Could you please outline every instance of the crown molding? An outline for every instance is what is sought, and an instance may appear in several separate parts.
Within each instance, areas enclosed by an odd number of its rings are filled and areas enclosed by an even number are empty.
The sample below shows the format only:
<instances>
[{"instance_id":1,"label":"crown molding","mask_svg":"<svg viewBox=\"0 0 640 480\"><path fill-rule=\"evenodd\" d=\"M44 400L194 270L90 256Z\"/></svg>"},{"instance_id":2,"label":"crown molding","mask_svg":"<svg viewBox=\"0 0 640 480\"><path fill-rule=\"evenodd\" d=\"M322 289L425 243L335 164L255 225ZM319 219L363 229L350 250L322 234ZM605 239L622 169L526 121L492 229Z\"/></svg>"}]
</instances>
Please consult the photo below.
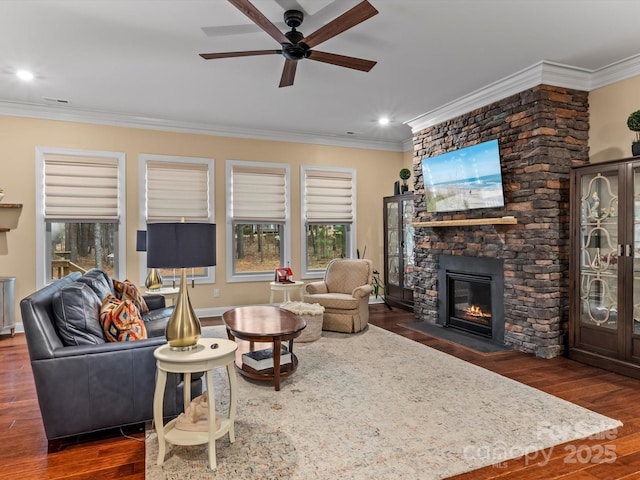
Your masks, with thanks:
<instances>
[{"instance_id":1,"label":"crown molding","mask_svg":"<svg viewBox=\"0 0 640 480\"><path fill-rule=\"evenodd\" d=\"M551 62L542 61L468 94L456 100L409 120L405 123L411 127L413 133L462 115L478 108L482 107L541 84L545 84L569 88L574 88L584 90L590 88L589 78L590 72L587 70Z\"/></svg>"},{"instance_id":2,"label":"crown molding","mask_svg":"<svg viewBox=\"0 0 640 480\"><path fill-rule=\"evenodd\" d=\"M414 134L428 127L441 123L530 88L543 84L586 91L590 91L636 76L640 75L640 54L638 54L595 70L584 69L547 61L540 62L468 94L458 99L405 122L412 130Z\"/></svg>"},{"instance_id":3,"label":"crown molding","mask_svg":"<svg viewBox=\"0 0 640 480\"><path fill-rule=\"evenodd\" d=\"M591 81L591 86L590 91L640 75L640 54L638 54L608 65L600 69L593 71Z\"/></svg>"},{"instance_id":4,"label":"crown molding","mask_svg":"<svg viewBox=\"0 0 640 480\"><path fill-rule=\"evenodd\" d=\"M304 132L288 132L252 129L242 129L202 123L176 121L159 118L145 117L107 112L92 111L58 106L54 107L27 103L0 101L0 115L95 124L123 127L227 137L255 139L261 140L343 147L396 152L404 152L404 142L382 141L371 139L344 138L336 136L316 134Z\"/></svg>"}]
</instances>

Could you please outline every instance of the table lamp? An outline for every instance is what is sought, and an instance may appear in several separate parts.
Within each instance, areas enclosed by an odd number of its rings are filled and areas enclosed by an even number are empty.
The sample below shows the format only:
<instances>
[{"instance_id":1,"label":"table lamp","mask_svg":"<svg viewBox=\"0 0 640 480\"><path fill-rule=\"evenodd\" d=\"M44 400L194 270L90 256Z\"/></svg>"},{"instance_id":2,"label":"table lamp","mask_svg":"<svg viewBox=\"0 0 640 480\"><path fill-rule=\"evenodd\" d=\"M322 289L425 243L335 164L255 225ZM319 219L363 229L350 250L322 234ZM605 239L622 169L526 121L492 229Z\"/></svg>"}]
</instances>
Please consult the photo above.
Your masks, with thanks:
<instances>
[{"instance_id":1,"label":"table lamp","mask_svg":"<svg viewBox=\"0 0 640 480\"><path fill-rule=\"evenodd\" d=\"M181 268L181 278L178 296L175 304L174 311L166 326L165 335L172 350L190 350L196 347L201 334L201 327L200 322L191 305L188 293L186 268L216 266L216 225L205 223L156 223L147 225L147 266L151 268Z\"/></svg>"},{"instance_id":2,"label":"table lamp","mask_svg":"<svg viewBox=\"0 0 640 480\"><path fill-rule=\"evenodd\" d=\"M151 268L149 271L145 281L145 287L149 290L156 290L162 288L163 284L163 281L161 276L156 268ZM136 234L136 251L140 251L147 252L146 244L147 232L143 230L138 230Z\"/></svg>"}]
</instances>

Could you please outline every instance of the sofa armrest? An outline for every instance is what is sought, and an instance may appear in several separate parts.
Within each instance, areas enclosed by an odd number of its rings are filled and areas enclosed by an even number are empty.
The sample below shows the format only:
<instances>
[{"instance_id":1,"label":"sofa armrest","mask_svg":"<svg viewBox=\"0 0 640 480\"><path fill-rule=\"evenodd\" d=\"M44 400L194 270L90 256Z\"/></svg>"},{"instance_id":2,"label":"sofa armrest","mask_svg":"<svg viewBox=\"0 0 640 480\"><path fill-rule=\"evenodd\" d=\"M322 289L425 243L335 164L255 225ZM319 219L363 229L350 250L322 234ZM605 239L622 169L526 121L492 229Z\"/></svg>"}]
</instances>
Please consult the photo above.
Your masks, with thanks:
<instances>
[{"instance_id":1,"label":"sofa armrest","mask_svg":"<svg viewBox=\"0 0 640 480\"><path fill-rule=\"evenodd\" d=\"M371 285L364 285L359 287L358 287L353 290L352 295L355 298L361 298L370 296L370 295L373 291L373 286Z\"/></svg>"},{"instance_id":2,"label":"sofa armrest","mask_svg":"<svg viewBox=\"0 0 640 480\"><path fill-rule=\"evenodd\" d=\"M323 281L319 281L317 282L312 282L305 285L305 289L308 294L319 294L328 293L327 284Z\"/></svg>"},{"instance_id":3,"label":"sofa armrest","mask_svg":"<svg viewBox=\"0 0 640 480\"><path fill-rule=\"evenodd\" d=\"M150 348L154 349L167 343L166 337L155 337L142 340L119 342L106 342L101 344L70 346L64 346L53 350L53 358L58 358L79 357L87 355L100 355L107 356L120 351L133 351Z\"/></svg>"},{"instance_id":4,"label":"sofa armrest","mask_svg":"<svg viewBox=\"0 0 640 480\"><path fill-rule=\"evenodd\" d=\"M149 309L150 310L154 310L161 309L166 307L165 297L163 295L155 294L150 294L148 295L144 295L143 297Z\"/></svg>"}]
</instances>

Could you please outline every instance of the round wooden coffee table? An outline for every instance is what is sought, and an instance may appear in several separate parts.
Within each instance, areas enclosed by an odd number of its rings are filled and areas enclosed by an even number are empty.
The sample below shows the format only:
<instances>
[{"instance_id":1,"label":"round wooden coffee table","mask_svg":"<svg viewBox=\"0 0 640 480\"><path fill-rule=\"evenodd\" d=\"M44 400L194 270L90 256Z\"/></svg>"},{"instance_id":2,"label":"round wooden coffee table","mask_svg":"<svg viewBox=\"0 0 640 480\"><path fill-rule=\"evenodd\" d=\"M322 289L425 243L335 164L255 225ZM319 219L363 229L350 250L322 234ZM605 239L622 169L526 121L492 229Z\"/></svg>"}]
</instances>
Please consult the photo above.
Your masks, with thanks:
<instances>
[{"instance_id":1,"label":"round wooden coffee table","mask_svg":"<svg viewBox=\"0 0 640 480\"><path fill-rule=\"evenodd\" d=\"M280 391L280 380L292 374L297 369L298 360L293 351L293 339L299 336L306 325L305 320L288 311L272 306L245 306L232 309L223 313L222 319L227 329L227 333L230 340L240 339L247 342L241 342L236 353L236 366L241 374L250 378L260 380L274 381L276 391ZM248 351L260 350L261 348L254 348L256 343L263 343L265 342L272 343L273 355L273 367L260 370L256 370L243 363L242 354ZM291 362L280 366L280 353L283 340L288 342L288 349L291 354ZM263 346L263 348L271 348L268 346Z\"/></svg>"}]
</instances>

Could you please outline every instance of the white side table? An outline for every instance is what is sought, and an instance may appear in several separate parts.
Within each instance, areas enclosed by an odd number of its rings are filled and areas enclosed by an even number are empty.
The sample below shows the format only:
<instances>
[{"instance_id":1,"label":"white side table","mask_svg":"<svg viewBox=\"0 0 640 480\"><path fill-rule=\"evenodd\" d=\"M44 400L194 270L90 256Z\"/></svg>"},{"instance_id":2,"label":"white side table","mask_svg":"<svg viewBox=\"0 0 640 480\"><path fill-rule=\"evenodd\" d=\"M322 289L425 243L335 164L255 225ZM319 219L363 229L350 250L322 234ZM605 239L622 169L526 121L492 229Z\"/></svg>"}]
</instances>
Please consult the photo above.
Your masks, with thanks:
<instances>
[{"instance_id":1,"label":"white side table","mask_svg":"<svg viewBox=\"0 0 640 480\"><path fill-rule=\"evenodd\" d=\"M270 284L270 299L269 303L272 304L274 303L274 292L279 291L283 292L284 298L283 302L290 302L291 300L290 292L295 291L299 292L300 302L304 300L304 281L295 281L291 283L281 283L273 281Z\"/></svg>"},{"instance_id":2,"label":"white side table","mask_svg":"<svg viewBox=\"0 0 640 480\"><path fill-rule=\"evenodd\" d=\"M216 468L215 440L228 433L230 442L235 442L234 426L236 410L237 382L234 366L237 343L228 339L212 338L200 339L196 348L190 351L172 351L167 343L153 351L157 362L157 376L153 407L153 412L159 447L158 452L157 465L163 465L167 441L176 445L198 445L208 442L209 466L212 470ZM175 428L176 418L163 425L163 405L164 393L168 373L184 373L184 402L185 408L191 403L191 373L206 371L206 383L208 395L208 415L209 423L207 431L188 431ZM226 417L220 415L220 428L216 429L215 401L213 387L213 368L226 367L229 379L230 389L229 409ZM212 347L217 344L217 348Z\"/></svg>"},{"instance_id":3,"label":"white side table","mask_svg":"<svg viewBox=\"0 0 640 480\"><path fill-rule=\"evenodd\" d=\"M146 290L145 293L147 295L162 295L166 300L170 300L175 305L175 299L179 292L179 288L163 287L163 288L152 290Z\"/></svg>"}]
</instances>

